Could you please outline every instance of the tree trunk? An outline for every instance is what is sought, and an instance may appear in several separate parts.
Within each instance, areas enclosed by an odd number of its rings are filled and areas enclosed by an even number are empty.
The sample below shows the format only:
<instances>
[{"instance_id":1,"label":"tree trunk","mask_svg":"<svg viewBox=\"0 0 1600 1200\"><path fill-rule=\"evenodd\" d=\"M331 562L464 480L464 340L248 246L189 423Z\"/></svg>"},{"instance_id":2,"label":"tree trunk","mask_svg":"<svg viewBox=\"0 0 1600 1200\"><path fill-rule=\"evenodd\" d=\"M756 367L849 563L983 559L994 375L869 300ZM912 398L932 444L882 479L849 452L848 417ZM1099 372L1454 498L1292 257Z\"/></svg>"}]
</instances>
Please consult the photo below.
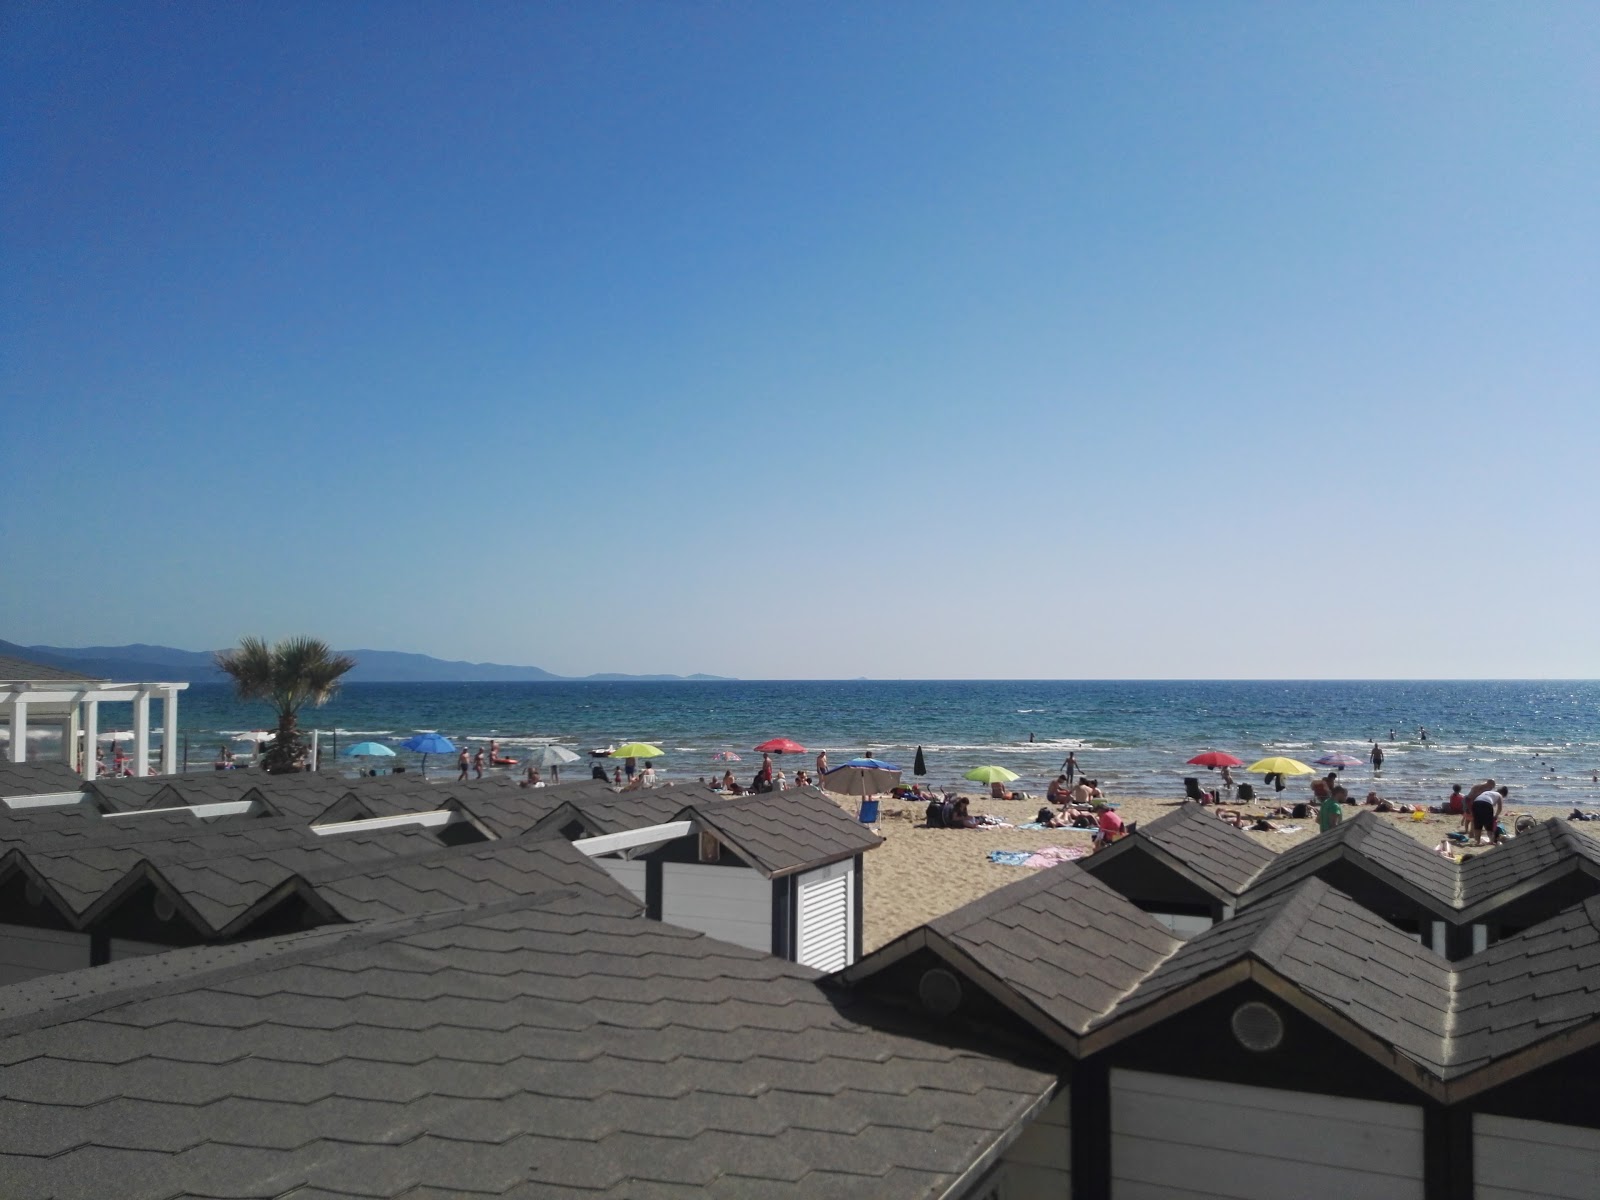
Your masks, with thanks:
<instances>
[{"instance_id":1,"label":"tree trunk","mask_svg":"<svg viewBox=\"0 0 1600 1200\"><path fill-rule=\"evenodd\" d=\"M277 735L268 749L264 759L265 770L272 774L294 773L300 770L304 757L304 748L301 744L297 729L297 711L286 711L279 714Z\"/></svg>"}]
</instances>

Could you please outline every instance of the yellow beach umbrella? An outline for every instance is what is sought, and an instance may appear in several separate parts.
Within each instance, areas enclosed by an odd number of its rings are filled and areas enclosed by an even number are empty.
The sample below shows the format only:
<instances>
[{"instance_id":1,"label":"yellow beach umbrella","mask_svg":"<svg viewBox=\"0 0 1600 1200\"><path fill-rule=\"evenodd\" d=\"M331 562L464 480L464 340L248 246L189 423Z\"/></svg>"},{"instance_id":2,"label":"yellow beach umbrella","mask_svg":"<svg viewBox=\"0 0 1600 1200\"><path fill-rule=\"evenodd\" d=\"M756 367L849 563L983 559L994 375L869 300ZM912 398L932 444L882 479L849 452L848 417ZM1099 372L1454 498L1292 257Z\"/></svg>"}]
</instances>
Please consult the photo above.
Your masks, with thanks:
<instances>
[{"instance_id":1,"label":"yellow beach umbrella","mask_svg":"<svg viewBox=\"0 0 1600 1200\"><path fill-rule=\"evenodd\" d=\"M610 758L636 758L651 759L663 756L664 752L660 748L650 744L637 742L630 742L616 748L611 752Z\"/></svg>"},{"instance_id":2,"label":"yellow beach umbrella","mask_svg":"<svg viewBox=\"0 0 1600 1200\"><path fill-rule=\"evenodd\" d=\"M1312 774L1316 773L1315 768L1290 758L1278 756L1262 759L1245 769L1249 772L1290 776Z\"/></svg>"}]
</instances>

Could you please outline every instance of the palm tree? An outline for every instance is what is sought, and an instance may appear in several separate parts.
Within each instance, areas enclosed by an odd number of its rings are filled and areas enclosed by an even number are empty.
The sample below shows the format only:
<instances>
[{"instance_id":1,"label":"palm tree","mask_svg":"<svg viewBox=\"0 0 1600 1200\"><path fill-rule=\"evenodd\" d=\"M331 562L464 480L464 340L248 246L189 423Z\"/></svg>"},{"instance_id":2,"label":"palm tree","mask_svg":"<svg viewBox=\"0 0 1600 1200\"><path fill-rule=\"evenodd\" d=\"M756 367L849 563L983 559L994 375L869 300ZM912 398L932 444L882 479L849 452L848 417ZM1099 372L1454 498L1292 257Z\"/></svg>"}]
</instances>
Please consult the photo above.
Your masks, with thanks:
<instances>
[{"instance_id":1,"label":"palm tree","mask_svg":"<svg viewBox=\"0 0 1600 1200\"><path fill-rule=\"evenodd\" d=\"M215 653L216 666L233 679L237 696L245 701L264 700L274 707L278 716L276 736L262 762L268 773L287 773L298 771L306 753L297 729L298 711L307 704L322 706L338 692L340 678L357 664L348 656L334 654L325 642L311 637L290 637L270 646L262 638L244 636L236 649Z\"/></svg>"}]
</instances>

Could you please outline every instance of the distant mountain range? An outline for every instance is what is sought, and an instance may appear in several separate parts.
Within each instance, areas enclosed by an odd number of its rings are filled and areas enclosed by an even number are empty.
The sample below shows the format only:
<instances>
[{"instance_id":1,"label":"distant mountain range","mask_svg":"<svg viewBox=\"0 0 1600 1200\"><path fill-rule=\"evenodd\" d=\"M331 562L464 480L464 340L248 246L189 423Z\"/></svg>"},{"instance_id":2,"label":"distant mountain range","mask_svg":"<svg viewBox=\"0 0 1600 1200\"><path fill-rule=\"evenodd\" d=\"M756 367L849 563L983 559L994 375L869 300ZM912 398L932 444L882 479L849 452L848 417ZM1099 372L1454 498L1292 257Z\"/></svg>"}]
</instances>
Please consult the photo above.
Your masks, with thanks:
<instances>
[{"instance_id":1,"label":"distant mountain range","mask_svg":"<svg viewBox=\"0 0 1600 1200\"><path fill-rule=\"evenodd\" d=\"M0 654L118 682L221 682L226 678L214 665L212 652L197 652L144 644L72 648L47 646L24 646L0 640ZM415 682L644 681L717 680L728 677L699 674L687 676L602 673L579 677L563 677L536 667L440 660L426 655L400 652L360 649L340 651L357 660L357 666L343 678L350 682Z\"/></svg>"}]
</instances>

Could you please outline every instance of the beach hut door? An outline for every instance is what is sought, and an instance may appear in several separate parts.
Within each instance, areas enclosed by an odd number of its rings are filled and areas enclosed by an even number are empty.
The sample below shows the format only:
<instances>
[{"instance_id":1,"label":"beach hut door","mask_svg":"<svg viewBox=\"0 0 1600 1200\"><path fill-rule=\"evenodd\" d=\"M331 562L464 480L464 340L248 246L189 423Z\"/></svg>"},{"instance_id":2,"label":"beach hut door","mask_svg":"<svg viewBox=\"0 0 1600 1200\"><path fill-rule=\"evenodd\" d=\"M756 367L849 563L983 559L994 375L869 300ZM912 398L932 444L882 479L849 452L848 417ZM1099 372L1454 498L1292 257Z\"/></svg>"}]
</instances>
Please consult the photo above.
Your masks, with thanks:
<instances>
[{"instance_id":1,"label":"beach hut door","mask_svg":"<svg viewBox=\"0 0 1600 1200\"><path fill-rule=\"evenodd\" d=\"M826 971L838 970L850 964L855 941L852 926L854 918L854 861L846 860L800 875L798 882L797 962L803 965Z\"/></svg>"}]
</instances>

